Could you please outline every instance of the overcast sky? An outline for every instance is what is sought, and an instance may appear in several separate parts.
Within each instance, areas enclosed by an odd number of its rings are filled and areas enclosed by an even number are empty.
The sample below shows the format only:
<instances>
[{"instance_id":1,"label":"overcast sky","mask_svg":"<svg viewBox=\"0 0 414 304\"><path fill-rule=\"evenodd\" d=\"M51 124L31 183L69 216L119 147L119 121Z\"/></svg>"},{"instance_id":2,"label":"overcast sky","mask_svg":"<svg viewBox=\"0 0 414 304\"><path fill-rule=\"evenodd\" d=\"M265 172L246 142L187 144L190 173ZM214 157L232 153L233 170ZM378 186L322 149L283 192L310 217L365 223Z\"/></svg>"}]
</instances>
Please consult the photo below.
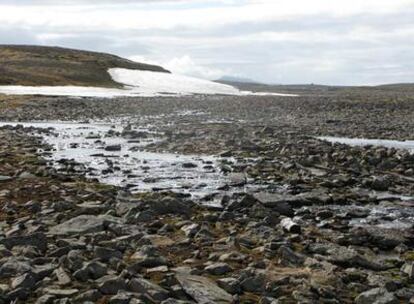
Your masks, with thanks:
<instances>
[{"instance_id":1,"label":"overcast sky","mask_svg":"<svg viewBox=\"0 0 414 304\"><path fill-rule=\"evenodd\" d=\"M211 79L227 75L243 77L270 83L311 83L351 85L356 84L374 84L404 82L414 82L414 0L191 0L149 0L145 1L111 0L0 0L0 44L29 44L52 45L108 52L140 61L160 64L174 72Z\"/></svg>"}]
</instances>

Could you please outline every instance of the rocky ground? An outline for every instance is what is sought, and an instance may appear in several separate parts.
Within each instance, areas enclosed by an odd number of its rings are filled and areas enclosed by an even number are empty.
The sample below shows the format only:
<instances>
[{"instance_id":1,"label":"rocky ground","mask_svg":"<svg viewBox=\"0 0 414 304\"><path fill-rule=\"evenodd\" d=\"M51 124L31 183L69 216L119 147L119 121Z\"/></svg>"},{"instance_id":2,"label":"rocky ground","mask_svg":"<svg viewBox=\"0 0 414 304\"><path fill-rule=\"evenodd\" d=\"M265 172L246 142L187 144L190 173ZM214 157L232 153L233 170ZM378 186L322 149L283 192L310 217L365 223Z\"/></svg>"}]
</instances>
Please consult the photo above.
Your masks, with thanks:
<instances>
[{"instance_id":1,"label":"rocky ground","mask_svg":"<svg viewBox=\"0 0 414 304\"><path fill-rule=\"evenodd\" d=\"M324 142L313 138L321 135L397 139L414 139L414 97L406 93L357 91L319 96L314 94L296 98L199 96L182 98L101 100L33 97L29 98L0 97L0 120L68 120L87 121L121 119L132 125L151 124L166 140L147 146L147 150L219 155L228 159L219 168L230 182L198 201L180 193L162 192L131 193L125 188L104 185L73 172L73 166L58 170L45 160L43 152L49 150L40 137L33 137L22 127L5 127L0 130L0 302L7 303L320 303L414 303L414 242L413 227L414 211L414 156L406 151L376 147L352 147ZM218 196L223 207L209 207L207 203Z\"/></svg>"}]
</instances>

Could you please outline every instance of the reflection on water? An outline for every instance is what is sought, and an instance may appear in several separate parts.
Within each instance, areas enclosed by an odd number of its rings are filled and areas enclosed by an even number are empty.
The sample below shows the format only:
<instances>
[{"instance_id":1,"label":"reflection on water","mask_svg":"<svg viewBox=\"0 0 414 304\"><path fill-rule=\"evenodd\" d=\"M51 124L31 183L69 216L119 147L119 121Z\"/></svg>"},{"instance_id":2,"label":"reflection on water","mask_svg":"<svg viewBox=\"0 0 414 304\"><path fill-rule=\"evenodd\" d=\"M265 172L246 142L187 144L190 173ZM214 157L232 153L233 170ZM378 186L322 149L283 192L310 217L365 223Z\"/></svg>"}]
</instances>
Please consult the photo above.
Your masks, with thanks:
<instances>
[{"instance_id":1,"label":"reflection on water","mask_svg":"<svg viewBox=\"0 0 414 304\"><path fill-rule=\"evenodd\" d=\"M114 185L127 186L132 192L138 192L152 190L170 190L178 192L189 193L195 197L201 197L217 189L225 184L226 179L219 169L219 159L213 156L205 156L183 155L167 153L157 153L144 151L145 147L162 139L161 135L144 128L136 127L130 127L126 128L120 124L92 123L45 122L15 123L2 122L0 126L12 125L13 126L20 125L34 128L32 133L43 137L46 143L50 144L53 148L45 157L53 161L59 169L68 164L61 160L72 160L83 165L86 169L87 176L98 178L101 182Z\"/></svg>"}]
</instances>

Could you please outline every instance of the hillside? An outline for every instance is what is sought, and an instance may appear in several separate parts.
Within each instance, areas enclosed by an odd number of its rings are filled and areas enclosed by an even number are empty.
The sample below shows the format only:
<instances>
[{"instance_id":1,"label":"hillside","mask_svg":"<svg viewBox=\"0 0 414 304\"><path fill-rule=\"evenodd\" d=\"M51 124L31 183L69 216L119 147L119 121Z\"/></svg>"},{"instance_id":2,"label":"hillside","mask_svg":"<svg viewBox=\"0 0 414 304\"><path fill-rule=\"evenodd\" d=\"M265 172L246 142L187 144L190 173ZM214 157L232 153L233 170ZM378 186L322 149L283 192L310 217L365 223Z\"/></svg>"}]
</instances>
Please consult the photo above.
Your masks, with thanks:
<instances>
[{"instance_id":1,"label":"hillside","mask_svg":"<svg viewBox=\"0 0 414 304\"><path fill-rule=\"evenodd\" d=\"M135 62L113 55L102 53L69 49L57 47L32 46L14 45L0 45L0 85L48 86L86 86L116 88L122 87L123 85L114 81L108 72L109 68L118 68L162 72L170 73L159 66L144 64Z\"/></svg>"}]
</instances>

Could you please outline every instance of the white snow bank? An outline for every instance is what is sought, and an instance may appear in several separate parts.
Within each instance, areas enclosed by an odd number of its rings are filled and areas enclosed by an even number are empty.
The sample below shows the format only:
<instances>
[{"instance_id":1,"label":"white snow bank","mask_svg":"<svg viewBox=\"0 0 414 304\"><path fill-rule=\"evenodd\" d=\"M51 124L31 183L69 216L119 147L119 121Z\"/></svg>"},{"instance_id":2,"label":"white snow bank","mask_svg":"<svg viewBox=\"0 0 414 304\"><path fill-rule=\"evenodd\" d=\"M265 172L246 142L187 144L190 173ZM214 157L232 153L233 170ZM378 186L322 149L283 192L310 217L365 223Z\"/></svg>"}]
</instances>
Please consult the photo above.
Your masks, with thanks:
<instances>
[{"instance_id":1,"label":"white snow bank","mask_svg":"<svg viewBox=\"0 0 414 304\"><path fill-rule=\"evenodd\" d=\"M196 94L203 94L210 95L214 94L227 95L265 95L288 96L298 96L291 94L267 93L263 92L255 93L245 91L241 91L232 86L180 75L166 73L147 71L133 70L117 68L108 69L108 71L114 81L125 85L124 89L117 89L90 87L68 86L0 86L0 93L11 95L37 95L60 96L89 97L98 97L109 98L125 96L130 97L139 96L143 97L189 95Z\"/></svg>"},{"instance_id":2,"label":"white snow bank","mask_svg":"<svg viewBox=\"0 0 414 304\"><path fill-rule=\"evenodd\" d=\"M200 94L214 94L237 95L241 94L239 90L231 86L191 77L173 74L147 71L133 70L118 68L113 68L108 70L109 73L114 81L133 87L133 90L137 90L144 94L156 94L162 92L166 92L179 95Z\"/></svg>"}]
</instances>

